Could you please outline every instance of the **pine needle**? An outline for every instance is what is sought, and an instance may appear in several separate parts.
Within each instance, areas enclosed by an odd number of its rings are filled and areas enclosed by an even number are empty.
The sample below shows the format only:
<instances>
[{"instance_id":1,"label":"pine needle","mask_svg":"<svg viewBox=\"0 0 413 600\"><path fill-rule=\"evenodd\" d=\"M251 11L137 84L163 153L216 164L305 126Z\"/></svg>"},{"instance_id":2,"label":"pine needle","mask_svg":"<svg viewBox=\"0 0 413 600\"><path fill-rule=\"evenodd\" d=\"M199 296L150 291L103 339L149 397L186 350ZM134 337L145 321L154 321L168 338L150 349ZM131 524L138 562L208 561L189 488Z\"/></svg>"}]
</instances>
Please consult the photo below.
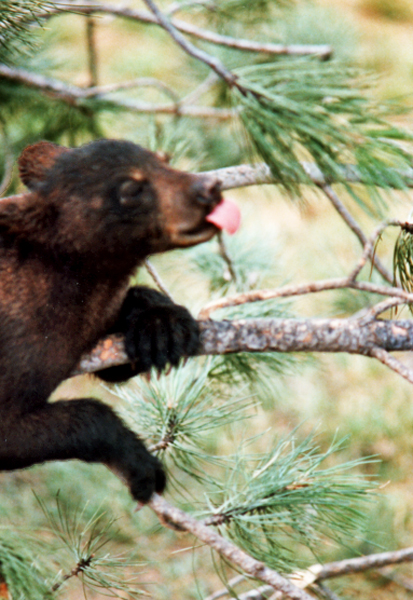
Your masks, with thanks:
<instances>
[{"instance_id":1,"label":"pine needle","mask_svg":"<svg viewBox=\"0 0 413 600\"><path fill-rule=\"evenodd\" d=\"M336 63L325 64L313 58L293 59L289 58L237 70L239 86L233 91L235 101L241 107L240 118L256 152L269 166L275 179L291 194L300 195L300 184L311 183L300 162L303 157L313 159L329 181L342 181L340 163L352 163L358 168L366 185L387 188L403 189L407 183L399 171L410 166L412 156L393 141L402 135L411 141L413 137L390 126L387 121L389 110L368 99L355 71Z\"/></svg>"}]
</instances>

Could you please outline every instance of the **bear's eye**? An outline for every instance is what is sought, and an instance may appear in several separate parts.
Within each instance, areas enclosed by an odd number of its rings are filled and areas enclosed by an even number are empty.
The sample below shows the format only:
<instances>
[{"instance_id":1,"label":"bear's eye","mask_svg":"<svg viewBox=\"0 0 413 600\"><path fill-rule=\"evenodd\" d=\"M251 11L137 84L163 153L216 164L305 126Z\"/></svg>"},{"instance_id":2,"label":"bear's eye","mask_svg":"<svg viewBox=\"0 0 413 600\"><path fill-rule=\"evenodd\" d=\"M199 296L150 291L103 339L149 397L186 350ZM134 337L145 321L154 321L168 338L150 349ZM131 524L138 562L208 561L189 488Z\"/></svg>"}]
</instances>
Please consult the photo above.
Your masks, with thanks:
<instances>
[{"instance_id":1,"label":"bear's eye","mask_svg":"<svg viewBox=\"0 0 413 600\"><path fill-rule=\"evenodd\" d=\"M121 205L129 206L130 205L135 205L143 200L143 196L147 196L148 192L150 192L150 183L146 180L139 180L129 179L122 182L118 189L118 199Z\"/></svg>"}]
</instances>

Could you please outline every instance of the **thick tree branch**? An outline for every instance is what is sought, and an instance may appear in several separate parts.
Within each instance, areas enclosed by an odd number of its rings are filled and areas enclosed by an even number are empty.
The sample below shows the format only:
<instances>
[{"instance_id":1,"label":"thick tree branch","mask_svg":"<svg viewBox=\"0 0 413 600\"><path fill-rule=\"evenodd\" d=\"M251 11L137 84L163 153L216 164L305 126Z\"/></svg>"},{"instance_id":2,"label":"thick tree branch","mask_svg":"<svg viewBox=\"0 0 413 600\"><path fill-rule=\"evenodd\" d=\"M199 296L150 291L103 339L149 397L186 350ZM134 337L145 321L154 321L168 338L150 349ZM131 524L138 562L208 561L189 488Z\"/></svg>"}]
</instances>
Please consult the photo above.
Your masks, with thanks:
<instances>
[{"instance_id":1,"label":"thick tree branch","mask_svg":"<svg viewBox=\"0 0 413 600\"><path fill-rule=\"evenodd\" d=\"M362 318L347 318L345 319L250 319L235 321L201 321L202 345L199 354L208 355L247 352L328 352L332 353L343 352L368 356L375 356L379 349L389 352L394 351L413 351L413 320L376 320L366 321ZM101 341L91 353L83 357L73 375L88 373L128 362L121 337L111 336Z\"/></svg>"},{"instance_id":2,"label":"thick tree branch","mask_svg":"<svg viewBox=\"0 0 413 600\"><path fill-rule=\"evenodd\" d=\"M209 175L219 180L223 190L254 185L271 184L277 184L278 182L272 175L269 167L264 163L258 163L254 165L248 164L212 170L202 174ZM328 181L319 167L314 163L306 161L301 162L303 168L313 183L321 187L335 182ZM337 182L360 183L367 183L359 171L356 166L343 164L340 168L340 176ZM405 181L407 186L413 187L413 168L402 171L398 171Z\"/></svg>"}]
</instances>

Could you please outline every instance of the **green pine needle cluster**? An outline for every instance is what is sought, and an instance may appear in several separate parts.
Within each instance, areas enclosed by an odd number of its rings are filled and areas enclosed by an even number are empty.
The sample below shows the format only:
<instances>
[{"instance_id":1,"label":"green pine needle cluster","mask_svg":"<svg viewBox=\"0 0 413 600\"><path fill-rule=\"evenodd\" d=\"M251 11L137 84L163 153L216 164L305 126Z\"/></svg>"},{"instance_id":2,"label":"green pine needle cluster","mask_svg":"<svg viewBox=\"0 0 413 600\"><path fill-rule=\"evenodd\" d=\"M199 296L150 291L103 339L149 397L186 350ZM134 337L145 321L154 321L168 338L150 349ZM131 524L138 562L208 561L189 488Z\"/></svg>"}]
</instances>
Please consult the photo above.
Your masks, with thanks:
<instances>
[{"instance_id":1,"label":"green pine needle cluster","mask_svg":"<svg viewBox=\"0 0 413 600\"><path fill-rule=\"evenodd\" d=\"M394 280L396 284L398 279L399 279L401 287L409 293L413 293L413 225L406 223L404 227L402 227L396 242L393 255L393 264ZM410 305L410 309L412 310L412 305Z\"/></svg>"},{"instance_id":2,"label":"green pine needle cluster","mask_svg":"<svg viewBox=\"0 0 413 600\"><path fill-rule=\"evenodd\" d=\"M287 572L297 568L297 555L304 556L299 546L310 549L309 560L320 551L321 543L328 539L340 544L359 531L365 517L366 503L371 500L372 483L357 474L355 469L370 460L353 461L336 466L329 466L329 458L342 447L343 441L334 443L325 453L319 449L312 435L300 442L294 433L275 443L274 447L263 454L242 453L242 449L234 458L231 467L221 482L216 482L219 491L209 496L210 507L209 520L220 526L235 543L259 560L276 569Z\"/></svg>"},{"instance_id":3,"label":"green pine needle cluster","mask_svg":"<svg viewBox=\"0 0 413 600\"><path fill-rule=\"evenodd\" d=\"M7 62L15 52L22 52L33 47L33 34L32 23L38 19L39 15L53 7L53 2L46 0L3 0L0 4L0 61Z\"/></svg>"},{"instance_id":4,"label":"green pine needle cluster","mask_svg":"<svg viewBox=\"0 0 413 600\"><path fill-rule=\"evenodd\" d=\"M151 450L158 453L171 464L197 478L201 477L204 462L220 463L217 457L208 455L205 449L211 434L216 434L217 429L233 424L248 417L248 409L255 403L249 394L242 394L236 399L231 394L228 399L217 393L211 374L217 361L215 357L207 360L192 359L174 370L168 375L160 375L152 374L150 381L146 381L142 378L136 378L131 386L116 386L115 392L123 402L123 416L146 442Z\"/></svg>"},{"instance_id":5,"label":"green pine needle cluster","mask_svg":"<svg viewBox=\"0 0 413 600\"><path fill-rule=\"evenodd\" d=\"M315 58L287 59L250 66L237 70L239 87L233 89L234 101L240 108L240 119L257 153L269 166L275 179L291 194L299 195L299 184L312 183L299 160L314 160L329 181L343 181L341 163L350 163L357 167L366 186L379 186L385 188L406 188L407 178L401 173L410 167L412 158L410 153L394 142L401 134L411 140L411 136L390 126L387 120L389 111L368 98L357 79L357 73L335 62L324 63Z\"/></svg>"},{"instance_id":6,"label":"green pine needle cluster","mask_svg":"<svg viewBox=\"0 0 413 600\"><path fill-rule=\"evenodd\" d=\"M88 590L102 593L107 596L126 599L139 597L144 593L139 587L138 577L141 573L142 563L135 560L130 556L116 554L109 546L116 535L116 519L99 510L95 511L90 517L85 517L86 507L82 509L75 505L68 505L61 501L58 493L56 500L55 510L38 497L37 499L46 518L51 532L56 540L56 549L55 558L59 558L59 564L66 565L67 572L63 569L55 575L54 580L49 587L51 591L60 593L65 587L70 579L75 576L81 579L84 592ZM125 577L126 569L133 574Z\"/></svg>"},{"instance_id":7,"label":"green pine needle cluster","mask_svg":"<svg viewBox=\"0 0 413 600\"><path fill-rule=\"evenodd\" d=\"M48 578L49 572L45 565L44 553L46 548L40 541L22 536L20 531L14 531L9 528L0 528L0 581L5 580L11 599L16 600L47 600L52 598L51 588L48 584Z\"/></svg>"}]
</instances>

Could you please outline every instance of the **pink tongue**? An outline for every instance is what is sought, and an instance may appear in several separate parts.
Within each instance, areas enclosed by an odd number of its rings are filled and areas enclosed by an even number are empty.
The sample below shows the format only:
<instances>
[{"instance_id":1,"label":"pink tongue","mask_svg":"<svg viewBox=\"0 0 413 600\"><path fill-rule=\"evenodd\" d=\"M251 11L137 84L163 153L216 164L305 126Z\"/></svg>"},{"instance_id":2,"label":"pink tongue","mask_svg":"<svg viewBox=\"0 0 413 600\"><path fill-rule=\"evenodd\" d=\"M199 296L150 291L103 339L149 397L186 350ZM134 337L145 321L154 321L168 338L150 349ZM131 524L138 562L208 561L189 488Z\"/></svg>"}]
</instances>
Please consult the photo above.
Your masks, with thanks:
<instances>
[{"instance_id":1,"label":"pink tongue","mask_svg":"<svg viewBox=\"0 0 413 600\"><path fill-rule=\"evenodd\" d=\"M224 229L230 234L234 234L238 229L240 225L241 217L240 211L237 205L233 202L229 200L222 200L206 218L206 221L210 222L220 229Z\"/></svg>"}]
</instances>

